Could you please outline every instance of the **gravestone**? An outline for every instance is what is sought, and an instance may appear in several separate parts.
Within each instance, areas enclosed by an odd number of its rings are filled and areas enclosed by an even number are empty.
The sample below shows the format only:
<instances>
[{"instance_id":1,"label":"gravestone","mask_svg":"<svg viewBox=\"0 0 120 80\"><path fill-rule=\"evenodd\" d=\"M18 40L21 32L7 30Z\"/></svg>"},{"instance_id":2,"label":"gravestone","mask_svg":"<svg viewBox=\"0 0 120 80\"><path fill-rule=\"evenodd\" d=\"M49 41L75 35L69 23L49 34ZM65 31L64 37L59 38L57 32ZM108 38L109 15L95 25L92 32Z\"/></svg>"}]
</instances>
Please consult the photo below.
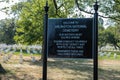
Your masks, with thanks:
<instances>
[{"instance_id":1,"label":"gravestone","mask_svg":"<svg viewBox=\"0 0 120 80\"><path fill-rule=\"evenodd\" d=\"M115 52L114 54L114 59L116 59L117 58L117 54Z\"/></svg>"},{"instance_id":2,"label":"gravestone","mask_svg":"<svg viewBox=\"0 0 120 80\"><path fill-rule=\"evenodd\" d=\"M110 57L111 56L111 52L110 51L107 55L107 57Z\"/></svg>"},{"instance_id":3,"label":"gravestone","mask_svg":"<svg viewBox=\"0 0 120 80\"><path fill-rule=\"evenodd\" d=\"M20 48L20 53L19 58L20 56L19 63L22 64L23 62L23 55L22 51L23 53L22 48Z\"/></svg>"}]
</instances>

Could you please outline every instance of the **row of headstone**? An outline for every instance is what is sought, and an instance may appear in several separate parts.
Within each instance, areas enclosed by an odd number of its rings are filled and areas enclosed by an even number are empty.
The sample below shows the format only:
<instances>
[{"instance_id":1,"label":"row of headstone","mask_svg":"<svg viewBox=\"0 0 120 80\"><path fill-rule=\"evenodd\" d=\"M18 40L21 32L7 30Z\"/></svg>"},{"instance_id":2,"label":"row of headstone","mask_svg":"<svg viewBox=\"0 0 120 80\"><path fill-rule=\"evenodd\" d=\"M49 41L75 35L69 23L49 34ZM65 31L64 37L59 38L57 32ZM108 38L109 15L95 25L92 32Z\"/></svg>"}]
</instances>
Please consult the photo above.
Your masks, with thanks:
<instances>
[{"instance_id":1,"label":"row of headstone","mask_svg":"<svg viewBox=\"0 0 120 80\"><path fill-rule=\"evenodd\" d=\"M11 58L13 54L12 52L11 52L7 54L3 54L3 61L4 63L8 61L10 58L11 60Z\"/></svg>"},{"instance_id":2,"label":"row of headstone","mask_svg":"<svg viewBox=\"0 0 120 80\"><path fill-rule=\"evenodd\" d=\"M11 52L7 54L3 54L3 62L5 63L10 60L13 54L12 52ZM23 53L20 53L19 58L19 63L22 64L24 60L23 57ZM31 62L35 62L36 60L32 53L30 54L31 60Z\"/></svg>"},{"instance_id":3,"label":"row of headstone","mask_svg":"<svg viewBox=\"0 0 120 80\"><path fill-rule=\"evenodd\" d=\"M32 46L16 45L17 44L13 45L0 44L0 53L3 57L3 62L7 62L18 49L19 49L20 53L19 58L19 63L22 64L24 60L23 57L23 49L26 49L26 52L30 54L31 57L31 61L34 62L36 61L35 57L32 55L36 53L41 53L42 48L41 47L41 46L32 45ZM38 52L38 50L39 50L39 51Z\"/></svg>"},{"instance_id":4,"label":"row of headstone","mask_svg":"<svg viewBox=\"0 0 120 80\"><path fill-rule=\"evenodd\" d=\"M7 53L11 51L16 52L18 50L26 50L27 53L41 53L42 49L43 48L39 45L40 46L36 45L31 45L27 46L21 45L15 45L17 44L13 45L10 45L0 44L0 52L3 51L1 52Z\"/></svg>"},{"instance_id":5,"label":"row of headstone","mask_svg":"<svg viewBox=\"0 0 120 80\"><path fill-rule=\"evenodd\" d=\"M120 50L117 46L116 48L113 46L105 45L107 46L104 46L100 48L99 47L99 51L120 51Z\"/></svg>"},{"instance_id":6,"label":"row of headstone","mask_svg":"<svg viewBox=\"0 0 120 80\"><path fill-rule=\"evenodd\" d=\"M108 58L113 55L112 54L111 52L106 53L108 52L100 52L98 53L100 57L101 57L107 56ZM117 57L117 53L114 53L113 57L116 59Z\"/></svg>"}]
</instances>

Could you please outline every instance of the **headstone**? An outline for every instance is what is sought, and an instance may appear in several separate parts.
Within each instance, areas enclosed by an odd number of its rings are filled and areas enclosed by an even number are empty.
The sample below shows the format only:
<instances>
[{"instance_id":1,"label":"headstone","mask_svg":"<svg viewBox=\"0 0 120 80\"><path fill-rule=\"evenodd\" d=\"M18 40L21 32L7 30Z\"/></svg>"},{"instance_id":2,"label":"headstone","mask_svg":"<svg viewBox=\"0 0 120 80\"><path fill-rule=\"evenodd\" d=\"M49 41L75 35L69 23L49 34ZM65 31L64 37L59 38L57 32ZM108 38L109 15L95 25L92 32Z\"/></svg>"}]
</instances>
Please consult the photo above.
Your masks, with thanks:
<instances>
[{"instance_id":1,"label":"headstone","mask_svg":"<svg viewBox=\"0 0 120 80\"><path fill-rule=\"evenodd\" d=\"M103 57L104 55L104 53L100 53L100 57Z\"/></svg>"},{"instance_id":2,"label":"headstone","mask_svg":"<svg viewBox=\"0 0 120 80\"><path fill-rule=\"evenodd\" d=\"M23 62L23 60L22 49L20 49L20 56L19 63L22 64Z\"/></svg>"},{"instance_id":3,"label":"headstone","mask_svg":"<svg viewBox=\"0 0 120 80\"><path fill-rule=\"evenodd\" d=\"M107 55L107 52L104 52L104 56Z\"/></svg>"},{"instance_id":4,"label":"headstone","mask_svg":"<svg viewBox=\"0 0 120 80\"><path fill-rule=\"evenodd\" d=\"M34 56L30 57L32 58L32 62L35 62L36 61Z\"/></svg>"},{"instance_id":5,"label":"headstone","mask_svg":"<svg viewBox=\"0 0 120 80\"><path fill-rule=\"evenodd\" d=\"M32 49L32 51L34 54L38 52L34 49Z\"/></svg>"},{"instance_id":6,"label":"headstone","mask_svg":"<svg viewBox=\"0 0 120 80\"><path fill-rule=\"evenodd\" d=\"M30 53L30 50L28 48L26 49L27 53Z\"/></svg>"},{"instance_id":7,"label":"headstone","mask_svg":"<svg viewBox=\"0 0 120 80\"><path fill-rule=\"evenodd\" d=\"M16 52L17 48L15 47L13 47L13 52Z\"/></svg>"},{"instance_id":8,"label":"headstone","mask_svg":"<svg viewBox=\"0 0 120 80\"><path fill-rule=\"evenodd\" d=\"M118 54L114 53L114 57L116 60L117 56L117 55Z\"/></svg>"},{"instance_id":9,"label":"headstone","mask_svg":"<svg viewBox=\"0 0 120 80\"><path fill-rule=\"evenodd\" d=\"M19 63L22 64L23 62L23 57L21 53L20 56Z\"/></svg>"},{"instance_id":10,"label":"headstone","mask_svg":"<svg viewBox=\"0 0 120 80\"><path fill-rule=\"evenodd\" d=\"M110 51L107 55L107 57L110 57L111 56L111 52Z\"/></svg>"},{"instance_id":11,"label":"headstone","mask_svg":"<svg viewBox=\"0 0 120 80\"><path fill-rule=\"evenodd\" d=\"M101 52L100 55L100 57L102 57L106 55L106 52Z\"/></svg>"},{"instance_id":12,"label":"headstone","mask_svg":"<svg viewBox=\"0 0 120 80\"><path fill-rule=\"evenodd\" d=\"M20 52L22 55L22 48L20 48Z\"/></svg>"},{"instance_id":13,"label":"headstone","mask_svg":"<svg viewBox=\"0 0 120 80\"><path fill-rule=\"evenodd\" d=\"M9 61L8 60L8 55L7 57L8 50L6 49L5 48L3 58L3 62Z\"/></svg>"},{"instance_id":14,"label":"headstone","mask_svg":"<svg viewBox=\"0 0 120 80\"><path fill-rule=\"evenodd\" d=\"M10 59L12 57L13 53L14 52L10 52L8 55L8 59Z\"/></svg>"},{"instance_id":15,"label":"headstone","mask_svg":"<svg viewBox=\"0 0 120 80\"><path fill-rule=\"evenodd\" d=\"M6 60L7 62L6 55L3 55L3 61L5 64Z\"/></svg>"}]
</instances>

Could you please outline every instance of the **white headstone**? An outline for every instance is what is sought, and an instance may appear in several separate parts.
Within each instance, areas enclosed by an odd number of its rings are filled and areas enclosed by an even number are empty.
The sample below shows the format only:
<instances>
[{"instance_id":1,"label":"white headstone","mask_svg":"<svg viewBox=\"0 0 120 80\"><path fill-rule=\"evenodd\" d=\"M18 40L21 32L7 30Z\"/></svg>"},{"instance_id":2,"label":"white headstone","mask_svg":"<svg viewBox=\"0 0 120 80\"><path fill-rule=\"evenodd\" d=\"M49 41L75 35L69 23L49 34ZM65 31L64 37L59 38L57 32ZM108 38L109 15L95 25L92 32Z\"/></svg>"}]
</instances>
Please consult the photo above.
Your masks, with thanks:
<instances>
[{"instance_id":1,"label":"white headstone","mask_svg":"<svg viewBox=\"0 0 120 80\"><path fill-rule=\"evenodd\" d=\"M12 57L13 53L14 52L10 52L8 55L8 59L10 59Z\"/></svg>"},{"instance_id":2,"label":"white headstone","mask_svg":"<svg viewBox=\"0 0 120 80\"><path fill-rule=\"evenodd\" d=\"M20 48L20 55L22 52L22 48Z\"/></svg>"},{"instance_id":3,"label":"white headstone","mask_svg":"<svg viewBox=\"0 0 120 80\"><path fill-rule=\"evenodd\" d=\"M107 55L107 57L110 57L111 53L110 51Z\"/></svg>"},{"instance_id":4,"label":"white headstone","mask_svg":"<svg viewBox=\"0 0 120 80\"><path fill-rule=\"evenodd\" d=\"M20 57L19 62L21 65L23 63L23 59L24 58Z\"/></svg>"},{"instance_id":5,"label":"white headstone","mask_svg":"<svg viewBox=\"0 0 120 80\"><path fill-rule=\"evenodd\" d=\"M100 57L102 57L106 54L102 52L101 52L100 55Z\"/></svg>"},{"instance_id":6,"label":"white headstone","mask_svg":"<svg viewBox=\"0 0 120 80\"><path fill-rule=\"evenodd\" d=\"M32 49L33 54L34 53L36 53L38 52L34 49Z\"/></svg>"},{"instance_id":7,"label":"white headstone","mask_svg":"<svg viewBox=\"0 0 120 80\"><path fill-rule=\"evenodd\" d=\"M3 58L3 62L4 62L8 61L6 60L6 56L4 54Z\"/></svg>"},{"instance_id":8,"label":"white headstone","mask_svg":"<svg viewBox=\"0 0 120 80\"><path fill-rule=\"evenodd\" d=\"M30 53L30 50L29 49L25 50L28 52L26 53Z\"/></svg>"},{"instance_id":9,"label":"white headstone","mask_svg":"<svg viewBox=\"0 0 120 80\"><path fill-rule=\"evenodd\" d=\"M22 53L20 53L20 57L19 62L21 65L23 62L23 58Z\"/></svg>"},{"instance_id":10,"label":"white headstone","mask_svg":"<svg viewBox=\"0 0 120 80\"><path fill-rule=\"evenodd\" d=\"M36 61L34 56L32 57L30 58L32 58L32 62L35 62Z\"/></svg>"},{"instance_id":11,"label":"white headstone","mask_svg":"<svg viewBox=\"0 0 120 80\"><path fill-rule=\"evenodd\" d=\"M117 55L118 54L114 53L114 57L116 60L117 56Z\"/></svg>"}]
</instances>

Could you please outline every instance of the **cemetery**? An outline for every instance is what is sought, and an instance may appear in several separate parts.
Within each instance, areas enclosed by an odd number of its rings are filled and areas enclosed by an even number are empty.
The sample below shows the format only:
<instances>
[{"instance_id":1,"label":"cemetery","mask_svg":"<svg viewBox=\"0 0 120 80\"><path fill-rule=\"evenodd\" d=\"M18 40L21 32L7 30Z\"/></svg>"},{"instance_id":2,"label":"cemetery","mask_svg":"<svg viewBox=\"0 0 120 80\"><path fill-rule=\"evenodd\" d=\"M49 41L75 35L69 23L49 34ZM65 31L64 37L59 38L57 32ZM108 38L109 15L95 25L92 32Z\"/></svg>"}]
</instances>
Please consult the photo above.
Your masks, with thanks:
<instances>
[{"instance_id":1,"label":"cemetery","mask_svg":"<svg viewBox=\"0 0 120 80\"><path fill-rule=\"evenodd\" d=\"M9 79L22 80L22 79L25 80L27 79L32 80L42 80L42 61L40 60L41 58L41 46L35 45L31 45L27 46L23 45L18 44L20 45L14 44L16 45L11 45L1 44L0 47L0 62L4 68L7 72L5 75L0 74L0 78L3 80ZM57 80L55 79L62 80L71 80L74 78L75 80L79 79L82 80L86 79L87 80L93 79L93 60L89 59L70 59L61 58L63 59L57 58L48 58L48 79L53 80ZM119 65L120 59L120 51L117 50L109 51L109 48L108 51L104 51L104 50L98 53L99 55L99 61L98 59L99 65L98 71L99 77L98 75L99 79L106 80L110 80L108 79L115 80L113 79L119 80L120 76L120 63ZM52 76L55 75L57 76ZM111 75L113 76L108 76Z\"/></svg>"}]
</instances>

